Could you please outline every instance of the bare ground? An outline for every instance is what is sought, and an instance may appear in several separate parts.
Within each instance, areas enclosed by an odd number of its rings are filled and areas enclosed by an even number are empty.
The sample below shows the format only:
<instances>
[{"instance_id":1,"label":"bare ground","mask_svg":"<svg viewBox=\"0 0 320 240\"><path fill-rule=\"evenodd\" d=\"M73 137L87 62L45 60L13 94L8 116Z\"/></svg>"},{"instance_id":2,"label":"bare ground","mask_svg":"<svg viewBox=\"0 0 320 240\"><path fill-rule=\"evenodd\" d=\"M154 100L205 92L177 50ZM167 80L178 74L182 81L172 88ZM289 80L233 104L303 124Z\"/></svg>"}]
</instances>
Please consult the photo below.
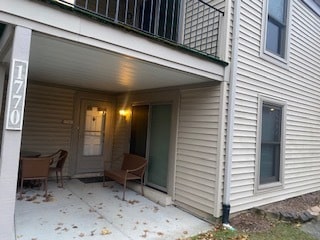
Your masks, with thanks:
<instances>
[{"instance_id":1,"label":"bare ground","mask_svg":"<svg viewBox=\"0 0 320 240\"><path fill-rule=\"evenodd\" d=\"M259 211L255 210L256 209L246 211L235 215L231 217L230 222L233 227L240 231L247 232L262 232L270 230L274 226L275 222L267 217L260 212L270 212L274 213L279 212L291 212L300 213L306 211L312 207L320 205L320 191L315 192L307 194L301 196L288 199L283 201L277 202L263 206L259 207Z\"/></svg>"}]
</instances>

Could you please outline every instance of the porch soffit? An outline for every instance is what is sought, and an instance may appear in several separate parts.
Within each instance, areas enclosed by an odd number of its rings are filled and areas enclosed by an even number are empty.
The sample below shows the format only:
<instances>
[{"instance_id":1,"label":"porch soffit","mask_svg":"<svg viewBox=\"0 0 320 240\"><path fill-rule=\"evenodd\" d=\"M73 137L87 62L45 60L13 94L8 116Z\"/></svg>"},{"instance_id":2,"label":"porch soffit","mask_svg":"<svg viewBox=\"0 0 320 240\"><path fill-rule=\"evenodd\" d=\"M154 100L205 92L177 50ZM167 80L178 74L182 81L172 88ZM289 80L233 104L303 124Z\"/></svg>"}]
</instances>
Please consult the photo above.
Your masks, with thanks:
<instances>
[{"instance_id":1,"label":"porch soffit","mask_svg":"<svg viewBox=\"0 0 320 240\"><path fill-rule=\"evenodd\" d=\"M214 79L154 63L119 54L99 48L94 47L34 32L32 36L29 65L28 79L49 83L57 84L104 91L122 92L167 87L216 81L221 79Z\"/></svg>"}]
</instances>

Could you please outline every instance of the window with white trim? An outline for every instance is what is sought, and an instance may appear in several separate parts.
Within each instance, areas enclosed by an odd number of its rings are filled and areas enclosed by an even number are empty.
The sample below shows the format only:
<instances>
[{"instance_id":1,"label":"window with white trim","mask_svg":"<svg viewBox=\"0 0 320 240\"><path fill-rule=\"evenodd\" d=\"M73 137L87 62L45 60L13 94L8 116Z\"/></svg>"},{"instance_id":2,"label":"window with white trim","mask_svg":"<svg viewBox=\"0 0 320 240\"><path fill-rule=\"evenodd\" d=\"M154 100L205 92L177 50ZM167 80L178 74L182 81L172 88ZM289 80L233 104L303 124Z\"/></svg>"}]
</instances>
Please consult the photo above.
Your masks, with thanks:
<instances>
[{"instance_id":1,"label":"window with white trim","mask_svg":"<svg viewBox=\"0 0 320 240\"><path fill-rule=\"evenodd\" d=\"M261 123L260 154L259 185L280 182L281 180L281 165L282 141L282 133L283 111L283 106L268 102L263 101L262 106Z\"/></svg>"},{"instance_id":2,"label":"window with white trim","mask_svg":"<svg viewBox=\"0 0 320 240\"><path fill-rule=\"evenodd\" d=\"M288 27L288 12L289 0L267 0L267 9L265 29L265 52L276 56L282 59L286 59Z\"/></svg>"}]
</instances>

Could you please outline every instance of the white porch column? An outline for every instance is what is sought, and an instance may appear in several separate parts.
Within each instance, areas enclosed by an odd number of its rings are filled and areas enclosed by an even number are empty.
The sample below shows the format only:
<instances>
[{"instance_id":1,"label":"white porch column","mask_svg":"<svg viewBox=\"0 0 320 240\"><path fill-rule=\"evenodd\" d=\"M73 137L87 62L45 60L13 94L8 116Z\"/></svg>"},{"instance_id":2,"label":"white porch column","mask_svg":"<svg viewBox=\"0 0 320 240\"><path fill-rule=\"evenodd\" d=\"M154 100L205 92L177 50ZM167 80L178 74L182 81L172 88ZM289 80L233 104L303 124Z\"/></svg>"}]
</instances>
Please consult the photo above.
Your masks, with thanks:
<instances>
[{"instance_id":1,"label":"white porch column","mask_svg":"<svg viewBox=\"0 0 320 240\"><path fill-rule=\"evenodd\" d=\"M0 164L0 216L0 239L15 240L15 230L14 219L17 183L17 175L18 171L23 117L25 96L25 92L27 81L29 55L32 30L23 27L17 26L14 32L14 36L12 46L12 53L10 63L10 69L7 94L1 147ZM1 83L4 79L3 73L0 77Z\"/></svg>"}]
</instances>

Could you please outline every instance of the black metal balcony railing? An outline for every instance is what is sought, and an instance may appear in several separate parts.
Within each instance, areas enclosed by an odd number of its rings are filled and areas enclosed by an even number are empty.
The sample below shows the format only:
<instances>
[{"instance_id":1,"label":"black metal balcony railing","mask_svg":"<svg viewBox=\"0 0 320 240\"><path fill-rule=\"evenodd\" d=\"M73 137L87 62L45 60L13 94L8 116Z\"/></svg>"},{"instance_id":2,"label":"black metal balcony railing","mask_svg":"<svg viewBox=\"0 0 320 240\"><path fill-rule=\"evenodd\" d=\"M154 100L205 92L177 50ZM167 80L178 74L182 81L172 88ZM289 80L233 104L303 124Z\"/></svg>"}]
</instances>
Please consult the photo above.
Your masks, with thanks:
<instances>
[{"instance_id":1,"label":"black metal balcony railing","mask_svg":"<svg viewBox=\"0 0 320 240\"><path fill-rule=\"evenodd\" d=\"M182 0L55 0L70 6L76 10L84 11L88 13L113 22L117 24L121 24L156 37L162 38L178 44L182 44L186 47L211 56L217 57L219 33L220 21L224 13L212 6L202 0L186 0L185 17L181 18L181 6ZM179 31L183 25L185 31ZM180 24L181 19L184 19L184 24Z\"/></svg>"}]
</instances>

